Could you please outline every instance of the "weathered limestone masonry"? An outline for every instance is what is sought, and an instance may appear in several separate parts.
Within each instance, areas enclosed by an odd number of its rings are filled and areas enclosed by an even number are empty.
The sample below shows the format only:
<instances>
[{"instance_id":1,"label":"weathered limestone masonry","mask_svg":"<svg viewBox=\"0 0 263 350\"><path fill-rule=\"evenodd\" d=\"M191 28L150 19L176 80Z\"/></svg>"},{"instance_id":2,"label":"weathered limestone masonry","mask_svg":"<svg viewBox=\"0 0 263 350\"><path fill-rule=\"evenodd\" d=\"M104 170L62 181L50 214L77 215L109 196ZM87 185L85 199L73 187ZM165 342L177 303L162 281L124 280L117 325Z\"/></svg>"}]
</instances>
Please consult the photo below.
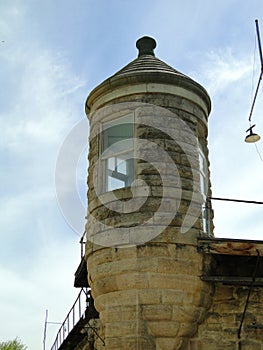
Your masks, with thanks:
<instances>
[{"instance_id":1,"label":"weathered limestone masonry","mask_svg":"<svg viewBox=\"0 0 263 350\"><path fill-rule=\"evenodd\" d=\"M245 306L249 288L241 286L217 284L216 287L212 305L203 323L199 326L198 333L190 342L190 349L204 350L236 350L240 349L245 350L263 350L263 312L262 287L254 287L251 294L242 331L242 339L237 338Z\"/></svg>"},{"instance_id":2,"label":"weathered limestone masonry","mask_svg":"<svg viewBox=\"0 0 263 350\"><path fill-rule=\"evenodd\" d=\"M87 99L86 110L90 123L90 129L88 213L86 255L90 285L101 322L100 336L105 340L105 347L99 339L95 345L96 349L135 349L210 349L208 345L202 348L197 333L198 326L206 319L212 301L213 285L200 279L203 269L203 254L197 251L198 237L213 236L212 211L209 207L203 215L201 202L202 192L202 169L200 154L204 157L203 162L208 162L207 137L207 121L210 110L210 99L204 88L188 77L180 73L155 57L153 51L156 41L145 36L137 42L140 56L110 78L109 78L92 91ZM129 186L114 190L114 196L98 184L103 177L100 157L102 137L99 131L104 122L117 119L127 115L132 115L135 124L134 137L140 140L148 139L152 158L148 162L144 160L147 145L142 143L136 151L137 158L134 162L134 176L139 182L133 191L137 191L136 201L143 204L133 212L128 211L128 203L134 194ZM168 158L159 159L157 146L163 149ZM158 168L163 171L166 184L164 187ZM208 196L210 194L210 180L206 183ZM176 166L176 171L168 161L170 158ZM185 223L186 215L192 224ZM118 209L121 202L122 214ZM172 220L166 223L172 213ZM205 173L206 178L209 179L209 173ZM176 134L180 142L176 141Z\"/></svg>"}]
</instances>

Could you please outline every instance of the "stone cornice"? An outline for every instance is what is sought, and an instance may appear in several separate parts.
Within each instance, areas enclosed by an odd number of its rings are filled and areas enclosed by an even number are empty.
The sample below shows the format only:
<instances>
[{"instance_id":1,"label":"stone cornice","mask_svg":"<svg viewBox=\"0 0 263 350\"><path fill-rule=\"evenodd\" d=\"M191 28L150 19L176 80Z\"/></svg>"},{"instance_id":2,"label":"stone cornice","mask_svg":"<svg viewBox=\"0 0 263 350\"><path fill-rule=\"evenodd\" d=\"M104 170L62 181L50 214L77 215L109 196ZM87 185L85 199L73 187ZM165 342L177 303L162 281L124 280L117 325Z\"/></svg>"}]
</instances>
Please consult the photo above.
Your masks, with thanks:
<instances>
[{"instance_id":1,"label":"stone cornice","mask_svg":"<svg viewBox=\"0 0 263 350\"><path fill-rule=\"evenodd\" d=\"M169 74L157 72L134 73L129 75L114 76L106 80L94 89L88 96L85 107L87 115L97 109L103 106L116 98L142 93L165 93L179 96L190 100L200 106L208 117L211 110L211 101L207 92L202 86L191 79L185 76L178 74Z\"/></svg>"}]
</instances>

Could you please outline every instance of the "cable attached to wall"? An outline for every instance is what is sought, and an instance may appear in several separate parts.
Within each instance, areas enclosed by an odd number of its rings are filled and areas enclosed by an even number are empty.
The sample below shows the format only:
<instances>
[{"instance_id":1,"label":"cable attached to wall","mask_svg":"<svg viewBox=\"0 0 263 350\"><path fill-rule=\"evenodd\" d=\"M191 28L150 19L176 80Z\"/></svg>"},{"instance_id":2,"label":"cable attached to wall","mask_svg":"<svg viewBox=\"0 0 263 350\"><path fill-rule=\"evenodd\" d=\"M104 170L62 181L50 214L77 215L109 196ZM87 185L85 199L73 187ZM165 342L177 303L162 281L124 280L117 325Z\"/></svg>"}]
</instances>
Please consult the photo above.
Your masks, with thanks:
<instances>
[{"instance_id":1,"label":"cable attached to wall","mask_svg":"<svg viewBox=\"0 0 263 350\"><path fill-rule=\"evenodd\" d=\"M223 201L234 202L250 204L258 204L263 205L263 202L261 201L248 200L238 199L227 198L215 197L211 197L208 199L212 200Z\"/></svg>"},{"instance_id":2,"label":"cable attached to wall","mask_svg":"<svg viewBox=\"0 0 263 350\"><path fill-rule=\"evenodd\" d=\"M254 270L252 277L252 280L249 289L245 305L241 320L238 332L238 337L239 341L238 345L238 349L241 350L242 343L241 342L241 336L242 328L246 313L248 306L249 301L252 289L255 282L257 270L260 258L260 253L258 249L257 250L257 258Z\"/></svg>"}]
</instances>

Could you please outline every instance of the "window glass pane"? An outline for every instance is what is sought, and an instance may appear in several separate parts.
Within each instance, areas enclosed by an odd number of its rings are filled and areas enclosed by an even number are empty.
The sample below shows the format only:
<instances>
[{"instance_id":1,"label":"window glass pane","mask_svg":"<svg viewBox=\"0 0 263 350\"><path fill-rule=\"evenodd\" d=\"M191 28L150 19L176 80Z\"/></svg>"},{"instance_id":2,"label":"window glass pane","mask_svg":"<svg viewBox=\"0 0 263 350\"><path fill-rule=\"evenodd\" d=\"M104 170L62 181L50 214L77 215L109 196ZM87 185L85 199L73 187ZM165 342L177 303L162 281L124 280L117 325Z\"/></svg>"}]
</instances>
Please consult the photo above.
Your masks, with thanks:
<instances>
[{"instance_id":1,"label":"window glass pane","mask_svg":"<svg viewBox=\"0 0 263 350\"><path fill-rule=\"evenodd\" d=\"M102 151L104 151L109 147L120 141L125 140L134 138L133 137L133 124L130 122L131 120L130 116L125 118L121 118L116 121L111 121L113 122L106 123L103 125L102 138L103 142L102 143ZM131 139L128 144L124 144L126 149L131 148L133 147ZM118 150L121 151L123 150Z\"/></svg>"},{"instance_id":2,"label":"window glass pane","mask_svg":"<svg viewBox=\"0 0 263 350\"><path fill-rule=\"evenodd\" d=\"M101 150L102 156L102 163L103 165L101 169L104 171L104 176L100 177L100 180L104 178L104 182L102 186L103 191L110 191L128 186L130 186L134 178L133 159L133 128L134 126L132 122L134 116L130 115L123 118L120 118L103 124L102 127ZM120 145L119 141L122 141Z\"/></svg>"},{"instance_id":3,"label":"window glass pane","mask_svg":"<svg viewBox=\"0 0 263 350\"><path fill-rule=\"evenodd\" d=\"M200 169L203 173L204 171L204 157L202 153L201 152L200 150L199 157Z\"/></svg>"},{"instance_id":4,"label":"window glass pane","mask_svg":"<svg viewBox=\"0 0 263 350\"><path fill-rule=\"evenodd\" d=\"M133 127L133 125L131 124L121 124L119 125L113 126L105 130L104 131L106 135L107 139L107 145L108 147L119 141L133 137L133 131L132 133Z\"/></svg>"},{"instance_id":5,"label":"window glass pane","mask_svg":"<svg viewBox=\"0 0 263 350\"><path fill-rule=\"evenodd\" d=\"M122 181L113 177L109 176L108 175L107 184L107 190L110 191L124 187L125 187L125 183Z\"/></svg>"},{"instance_id":6,"label":"window glass pane","mask_svg":"<svg viewBox=\"0 0 263 350\"><path fill-rule=\"evenodd\" d=\"M201 173L200 176L200 190L203 197L206 197L206 181L203 175Z\"/></svg>"},{"instance_id":7,"label":"window glass pane","mask_svg":"<svg viewBox=\"0 0 263 350\"><path fill-rule=\"evenodd\" d=\"M126 161L120 158L117 158L117 171L124 174L127 174L127 166Z\"/></svg>"},{"instance_id":8,"label":"window glass pane","mask_svg":"<svg viewBox=\"0 0 263 350\"><path fill-rule=\"evenodd\" d=\"M115 166L115 158L113 157L109 158L108 159L108 169L113 170L114 170Z\"/></svg>"},{"instance_id":9,"label":"window glass pane","mask_svg":"<svg viewBox=\"0 0 263 350\"><path fill-rule=\"evenodd\" d=\"M106 179L107 185L106 183L107 190L111 190L128 186L130 186L133 180L134 173L133 164L133 159L126 159L129 157L127 153L125 159L116 157L117 158L112 157L106 160L106 173L107 181Z\"/></svg>"},{"instance_id":10,"label":"window glass pane","mask_svg":"<svg viewBox=\"0 0 263 350\"><path fill-rule=\"evenodd\" d=\"M199 152L199 161L200 179L200 190L203 197L206 198L207 192L207 177L205 165L205 159L203 154L201 150Z\"/></svg>"}]
</instances>

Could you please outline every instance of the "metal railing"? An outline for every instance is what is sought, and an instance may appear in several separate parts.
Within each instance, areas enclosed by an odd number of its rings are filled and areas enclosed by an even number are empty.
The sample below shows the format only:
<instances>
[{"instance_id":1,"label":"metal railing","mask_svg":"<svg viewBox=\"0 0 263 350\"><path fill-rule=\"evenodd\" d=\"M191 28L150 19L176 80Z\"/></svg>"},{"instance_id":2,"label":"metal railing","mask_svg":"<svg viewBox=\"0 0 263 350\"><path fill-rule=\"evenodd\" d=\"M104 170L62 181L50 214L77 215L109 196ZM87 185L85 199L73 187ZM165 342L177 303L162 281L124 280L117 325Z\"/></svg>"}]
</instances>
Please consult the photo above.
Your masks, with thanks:
<instances>
[{"instance_id":1,"label":"metal railing","mask_svg":"<svg viewBox=\"0 0 263 350\"><path fill-rule=\"evenodd\" d=\"M84 231L83 236L82 234L79 244L80 242L81 250L81 260L84 256L84 251L86 240L85 241L86 235L86 231Z\"/></svg>"},{"instance_id":2,"label":"metal railing","mask_svg":"<svg viewBox=\"0 0 263 350\"><path fill-rule=\"evenodd\" d=\"M81 318L85 317L85 312L89 306L90 296L89 290L86 288L82 288L77 298L72 307L68 313L57 334L56 338L51 348L51 350L58 350L59 348L72 330Z\"/></svg>"}]
</instances>

